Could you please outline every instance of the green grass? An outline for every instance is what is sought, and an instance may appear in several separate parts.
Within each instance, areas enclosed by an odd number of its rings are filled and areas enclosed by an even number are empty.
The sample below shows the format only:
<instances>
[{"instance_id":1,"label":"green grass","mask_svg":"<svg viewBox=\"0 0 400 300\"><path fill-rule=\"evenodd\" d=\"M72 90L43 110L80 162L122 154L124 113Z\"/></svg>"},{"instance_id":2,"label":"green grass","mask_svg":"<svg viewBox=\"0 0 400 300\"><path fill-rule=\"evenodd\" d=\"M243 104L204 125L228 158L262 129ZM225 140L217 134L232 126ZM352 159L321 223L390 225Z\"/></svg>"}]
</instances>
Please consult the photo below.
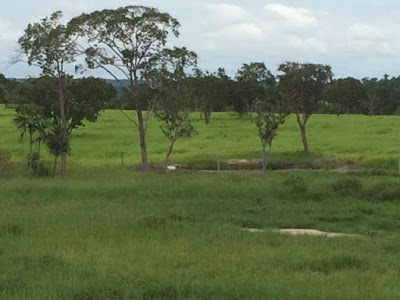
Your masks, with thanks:
<instances>
[{"instance_id":1,"label":"green grass","mask_svg":"<svg viewBox=\"0 0 400 300\"><path fill-rule=\"evenodd\" d=\"M312 167L312 162L317 158L323 157L345 159L392 168L397 168L397 160L400 155L400 117L396 116L377 117L348 115L337 117L333 115L315 115L310 118L308 129L308 137L311 150L311 154L303 155L299 130L293 116L289 118L279 131L278 136L273 145L272 165L288 162ZM261 148L255 124L246 119L239 120L235 114L227 113L216 113L212 115L212 121L210 125L206 126L197 112L192 118L198 135L192 138L179 140L171 157L172 162L188 164L200 167L215 168L217 159L259 158L261 154ZM97 123L87 123L85 127L74 131L71 144L72 148L70 164L80 166L119 165L121 160L121 152L125 152L125 160L127 164L134 165L140 163L139 142L136 127L118 111L105 111ZM13 110L0 109L0 148L11 153L15 161L23 161L27 155L27 140L22 141L12 122ZM168 142L161 132L156 121L151 119L148 130L148 144L149 158L153 163L163 162ZM135 112L126 112L133 116ZM47 160L51 163L50 156Z\"/></svg>"},{"instance_id":2,"label":"green grass","mask_svg":"<svg viewBox=\"0 0 400 300\"><path fill-rule=\"evenodd\" d=\"M146 173L135 172L120 166L120 151L125 152L127 166L139 163L138 140L135 129L116 111L106 111L97 124L90 124L74 133L68 171L65 178L35 178L25 175L26 141L22 141L11 123L13 111L0 109L0 148L12 154L12 163L8 168L0 167L0 299L315 299L395 299L400 297L400 177L394 170L397 166L398 133L396 117L332 116L313 116L310 122L309 135L312 155L301 155L301 142L294 119L288 120L274 145L274 162L291 162L310 166L319 158L349 159L372 165L391 166L392 171L373 168L348 173L276 171L265 177L255 174ZM250 158L259 156L259 146L255 126L247 120L239 120L230 114L215 114L211 125L205 127L195 113L193 117L198 133L193 139L178 141L173 161L200 166L211 166L217 158ZM331 238L280 235L273 231L280 228L307 228L360 235L354 238ZM153 119L148 134L150 159L154 162L162 162L166 142ZM243 228L259 228L267 231L259 233L250 233ZM45 156L47 164L51 163L50 156Z\"/></svg>"},{"instance_id":3,"label":"green grass","mask_svg":"<svg viewBox=\"0 0 400 300\"><path fill-rule=\"evenodd\" d=\"M16 175L0 188L0 298L9 299L253 299L277 298L283 299L304 297L308 299L398 298L400 294L399 275L400 261L399 178L329 174L276 172L265 178L253 175L161 174L154 173L150 175L109 168L88 168L80 171L71 171L65 179L31 179ZM333 238L283 236L269 231L265 233L251 233L241 230L246 227L271 229L289 227L306 228L360 234L360 238ZM391 190L385 198L371 194L371 186L380 191Z\"/></svg>"}]
</instances>

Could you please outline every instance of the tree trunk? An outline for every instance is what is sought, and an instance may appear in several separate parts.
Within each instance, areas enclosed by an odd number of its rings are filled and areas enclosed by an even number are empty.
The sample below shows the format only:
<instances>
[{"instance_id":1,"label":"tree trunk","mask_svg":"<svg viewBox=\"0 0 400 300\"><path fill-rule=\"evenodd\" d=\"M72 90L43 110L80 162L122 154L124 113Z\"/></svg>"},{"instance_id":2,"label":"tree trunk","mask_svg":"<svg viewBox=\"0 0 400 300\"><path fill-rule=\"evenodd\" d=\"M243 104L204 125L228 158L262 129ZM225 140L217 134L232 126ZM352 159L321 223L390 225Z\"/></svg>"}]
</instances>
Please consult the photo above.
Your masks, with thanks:
<instances>
[{"instance_id":1,"label":"tree trunk","mask_svg":"<svg viewBox=\"0 0 400 300\"><path fill-rule=\"evenodd\" d=\"M137 75L134 71L130 75L130 83L131 91L133 95L134 99L133 99L137 114L138 123L137 125L139 133L140 145L141 153L142 167L145 171L149 169L149 165L147 152L146 133L146 128L142 110L140 104L139 94L134 95L135 91L135 89L138 85L139 84L138 80Z\"/></svg>"},{"instance_id":2,"label":"tree trunk","mask_svg":"<svg viewBox=\"0 0 400 300\"><path fill-rule=\"evenodd\" d=\"M142 163L142 167L146 170L148 170L149 166L147 152L146 135L146 131L143 118L142 110L138 106L137 108L138 126L140 142L141 153Z\"/></svg>"},{"instance_id":3,"label":"tree trunk","mask_svg":"<svg viewBox=\"0 0 400 300\"><path fill-rule=\"evenodd\" d=\"M269 162L269 153L271 150L271 144L268 144L268 150L267 152L266 145L267 147L267 143L266 141L262 141L263 158L262 163L262 172L264 176L267 174L267 169Z\"/></svg>"},{"instance_id":4,"label":"tree trunk","mask_svg":"<svg viewBox=\"0 0 400 300\"><path fill-rule=\"evenodd\" d=\"M59 78L59 92L60 110L60 114L61 122L64 132L65 136L67 136L66 114L65 109L65 101L66 83L66 79L64 74L62 74ZM61 156L61 172L60 170L61 175L64 175L66 171L67 161L67 153L63 152Z\"/></svg>"},{"instance_id":5,"label":"tree trunk","mask_svg":"<svg viewBox=\"0 0 400 300\"><path fill-rule=\"evenodd\" d=\"M29 132L29 152L30 150L29 155L29 159L33 158L32 157L33 148L32 150L33 144L33 133L30 129Z\"/></svg>"},{"instance_id":6,"label":"tree trunk","mask_svg":"<svg viewBox=\"0 0 400 300\"><path fill-rule=\"evenodd\" d=\"M267 165L267 159L266 146L266 142L264 141L262 141L263 160L262 161L262 172L264 176L266 175Z\"/></svg>"},{"instance_id":7,"label":"tree trunk","mask_svg":"<svg viewBox=\"0 0 400 300\"><path fill-rule=\"evenodd\" d=\"M165 162L165 169L167 173L168 171L169 160L171 153L172 155L173 148L175 143L177 139L175 138L173 139L172 139L170 144L168 148L167 147Z\"/></svg>"},{"instance_id":8,"label":"tree trunk","mask_svg":"<svg viewBox=\"0 0 400 300\"><path fill-rule=\"evenodd\" d=\"M204 112L205 124L208 125L210 124L211 120L211 112Z\"/></svg>"},{"instance_id":9,"label":"tree trunk","mask_svg":"<svg viewBox=\"0 0 400 300\"><path fill-rule=\"evenodd\" d=\"M297 123L298 123L300 129L303 146L304 152L307 153L309 152L308 141L307 142L306 129L306 125L308 118L309 117L304 117L303 119L304 121L302 122L299 114L296 114L297 119Z\"/></svg>"},{"instance_id":10,"label":"tree trunk","mask_svg":"<svg viewBox=\"0 0 400 300\"><path fill-rule=\"evenodd\" d=\"M36 176L38 176L40 172L41 162L41 141L39 138L38 145L38 164L36 174Z\"/></svg>"},{"instance_id":11,"label":"tree trunk","mask_svg":"<svg viewBox=\"0 0 400 300\"><path fill-rule=\"evenodd\" d=\"M55 156L53 168L53 177L55 177L56 170L57 164L58 156Z\"/></svg>"}]
</instances>

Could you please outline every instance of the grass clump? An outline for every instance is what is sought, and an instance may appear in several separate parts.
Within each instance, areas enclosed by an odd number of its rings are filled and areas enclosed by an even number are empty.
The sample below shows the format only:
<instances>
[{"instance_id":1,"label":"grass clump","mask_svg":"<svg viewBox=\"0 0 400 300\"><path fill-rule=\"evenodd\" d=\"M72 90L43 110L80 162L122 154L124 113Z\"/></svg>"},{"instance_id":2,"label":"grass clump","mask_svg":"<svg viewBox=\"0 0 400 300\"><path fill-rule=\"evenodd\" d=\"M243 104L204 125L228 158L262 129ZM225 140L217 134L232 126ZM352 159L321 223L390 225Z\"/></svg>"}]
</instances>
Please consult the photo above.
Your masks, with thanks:
<instances>
[{"instance_id":1,"label":"grass clump","mask_svg":"<svg viewBox=\"0 0 400 300\"><path fill-rule=\"evenodd\" d=\"M354 177L347 177L346 175L346 177L339 179L332 183L332 188L333 192L343 195L354 195L358 193L362 190L363 186L361 181L358 179Z\"/></svg>"}]
</instances>

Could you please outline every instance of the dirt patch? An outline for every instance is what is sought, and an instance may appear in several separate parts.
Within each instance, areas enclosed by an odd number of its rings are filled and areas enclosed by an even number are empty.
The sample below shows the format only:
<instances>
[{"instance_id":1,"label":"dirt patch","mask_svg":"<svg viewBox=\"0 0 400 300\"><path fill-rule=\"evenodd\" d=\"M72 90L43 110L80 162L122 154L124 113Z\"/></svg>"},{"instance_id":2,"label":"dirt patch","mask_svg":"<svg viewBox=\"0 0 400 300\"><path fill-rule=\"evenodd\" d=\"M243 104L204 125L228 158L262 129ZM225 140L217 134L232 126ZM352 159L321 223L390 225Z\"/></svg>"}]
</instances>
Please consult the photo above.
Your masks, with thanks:
<instances>
[{"instance_id":1,"label":"dirt patch","mask_svg":"<svg viewBox=\"0 0 400 300\"><path fill-rule=\"evenodd\" d=\"M357 235L338 233L327 232L311 229L280 229L275 231L278 233L293 235L308 235L312 236L331 237L329 238L338 237L359 237L361 236ZM264 229L248 228L243 229L251 233L259 233L265 232L269 231Z\"/></svg>"}]
</instances>

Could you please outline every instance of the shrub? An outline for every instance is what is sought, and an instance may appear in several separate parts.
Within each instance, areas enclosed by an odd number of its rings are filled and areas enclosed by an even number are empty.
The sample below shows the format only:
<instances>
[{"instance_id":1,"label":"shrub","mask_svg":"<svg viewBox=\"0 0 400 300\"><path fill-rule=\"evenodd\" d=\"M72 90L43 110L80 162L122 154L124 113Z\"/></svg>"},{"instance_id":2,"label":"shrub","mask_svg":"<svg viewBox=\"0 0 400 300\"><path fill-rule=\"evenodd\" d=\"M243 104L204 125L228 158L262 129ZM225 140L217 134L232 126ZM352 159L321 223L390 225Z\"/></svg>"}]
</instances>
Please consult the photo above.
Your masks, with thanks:
<instances>
[{"instance_id":1,"label":"shrub","mask_svg":"<svg viewBox=\"0 0 400 300\"><path fill-rule=\"evenodd\" d=\"M291 193L298 194L306 193L307 191L307 187L305 183L303 178L297 175L291 175L289 178L284 181L284 184L288 189Z\"/></svg>"},{"instance_id":2,"label":"shrub","mask_svg":"<svg viewBox=\"0 0 400 300\"><path fill-rule=\"evenodd\" d=\"M40 154L36 152L33 152L28 158L28 169L31 175L39 177L45 177L49 176L49 172L46 168L41 161L40 156Z\"/></svg>"}]
</instances>

